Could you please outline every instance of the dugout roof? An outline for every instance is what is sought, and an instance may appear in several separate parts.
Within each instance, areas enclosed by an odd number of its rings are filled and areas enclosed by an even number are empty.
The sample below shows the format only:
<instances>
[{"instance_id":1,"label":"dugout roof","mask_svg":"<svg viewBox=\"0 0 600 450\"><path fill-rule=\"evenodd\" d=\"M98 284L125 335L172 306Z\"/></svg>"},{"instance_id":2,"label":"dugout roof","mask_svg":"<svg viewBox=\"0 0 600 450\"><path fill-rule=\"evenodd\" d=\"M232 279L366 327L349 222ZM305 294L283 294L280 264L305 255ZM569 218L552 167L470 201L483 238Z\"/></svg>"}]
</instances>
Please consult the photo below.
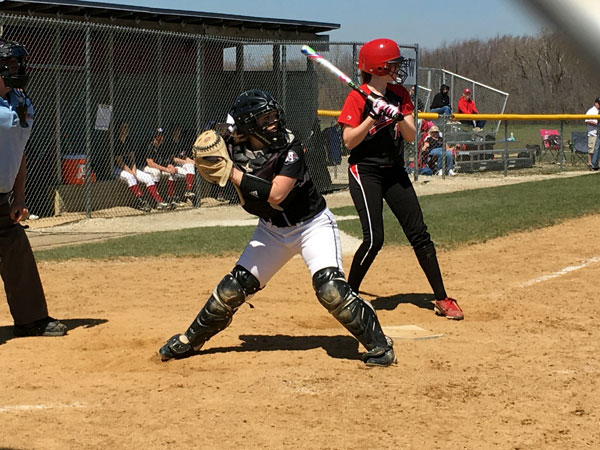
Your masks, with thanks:
<instances>
[{"instance_id":1,"label":"dugout roof","mask_svg":"<svg viewBox=\"0 0 600 450\"><path fill-rule=\"evenodd\" d=\"M0 0L0 12L18 14L50 17L136 27L156 29L157 25L165 30L223 36L253 38L264 40L268 39L301 40L328 40L328 36L317 34L341 28L339 24L296 20L255 17L146 7L71 0L37 0L33 1L17 0Z\"/></svg>"}]
</instances>

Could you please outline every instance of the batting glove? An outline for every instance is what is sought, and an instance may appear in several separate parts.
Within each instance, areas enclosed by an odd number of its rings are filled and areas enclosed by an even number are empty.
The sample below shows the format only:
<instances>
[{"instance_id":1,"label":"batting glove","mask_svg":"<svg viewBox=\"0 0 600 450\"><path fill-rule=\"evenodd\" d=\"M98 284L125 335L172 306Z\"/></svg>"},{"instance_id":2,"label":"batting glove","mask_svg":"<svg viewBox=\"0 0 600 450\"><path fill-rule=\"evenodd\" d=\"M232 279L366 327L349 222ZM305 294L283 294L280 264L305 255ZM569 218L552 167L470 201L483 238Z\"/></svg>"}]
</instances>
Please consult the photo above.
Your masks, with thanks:
<instances>
[{"instance_id":1,"label":"batting glove","mask_svg":"<svg viewBox=\"0 0 600 450\"><path fill-rule=\"evenodd\" d=\"M377 118L381 116L385 116L389 118L393 118L397 120L403 120L403 116L400 112L398 107L390 104L381 98L377 98L372 102L370 115L375 118Z\"/></svg>"}]
</instances>

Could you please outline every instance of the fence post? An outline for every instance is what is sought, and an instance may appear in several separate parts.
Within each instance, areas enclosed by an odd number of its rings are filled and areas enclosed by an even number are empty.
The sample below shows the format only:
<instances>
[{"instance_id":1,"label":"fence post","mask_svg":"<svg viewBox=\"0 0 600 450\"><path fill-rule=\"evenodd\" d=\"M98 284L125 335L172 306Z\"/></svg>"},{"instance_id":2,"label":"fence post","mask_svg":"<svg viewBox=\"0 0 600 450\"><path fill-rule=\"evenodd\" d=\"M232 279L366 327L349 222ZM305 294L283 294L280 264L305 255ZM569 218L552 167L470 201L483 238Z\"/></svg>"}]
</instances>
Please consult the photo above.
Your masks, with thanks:
<instances>
[{"instance_id":1,"label":"fence post","mask_svg":"<svg viewBox=\"0 0 600 450\"><path fill-rule=\"evenodd\" d=\"M109 122L108 133L110 163L109 164L109 170L112 170L115 164L114 145L114 126L115 98L115 83L114 60L114 34L113 30L109 30L109 71L108 75L109 79L109 102L112 108L111 118Z\"/></svg>"},{"instance_id":2,"label":"fence post","mask_svg":"<svg viewBox=\"0 0 600 450\"><path fill-rule=\"evenodd\" d=\"M445 179L446 175L447 164L446 163L446 137L448 126L447 122L444 116L442 127L442 146L441 150L442 166L442 178Z\"/></svg>"},{"instance_id":3,"label":"fence post","mask_svg":"<svg viewBox=\"0 0 600 450\"><path fill-rule=\"evenodd\" d=\"M61 40L61 29L57 26L55 31L52 51L53 55L54 82L55 94L56 95L54 113L55 111L55 129L56 149L55 160L56 180L60 185L62 182L62 151L61 116L61 102L62 98L61 93L60 60ZM53 212L56 214L56 210Z\"/></svg>"},{"instance_id":4,"label":"fence post","mask_svg":"<svg viewBox=\"0 0 600 450\"><path fill-rule=\"evenodd\" d=\"M287 106L287 45L281 45L281 58L282 80L282 103L285 109Z\"/></svg>"},{"instance_id":5,"label":"fence post","mask_svg":"<svg viewBox=\"0 0 600 450\"><path fill-rule=\"evenodd\" d=\"M508 133L507 128L508 130L508 121L504 119L504 170L504 174L505 178L507 176L508 162Z\"/></svg>"},{"instance_id":6,"label":"fence post","mask_svg":"<svg viewBox=\"0 0 600 450\"><path fill-rule=\"evenodd\" d=\"M155 127L162 127L166 131L165 124L162 123L163 114L162 107L163 103L162 99L163 93L163 58L162 37L159 33L156 37L156 46L157 50L156 63L157 69L156 67L157 86L156 84L157 92L156 98L157 100L157 122Z\"/></svg>"},{"instance_id":7,"label":"fence post","mask_svg":"<svg viewBox=\"0 0 600 450\"><path fill-rule=\"evenodd\" d=\"M90 133L91 122L91 51L90 51L91 29L89 25L86 26L85 43L85 71L86 75L85 96L85 153L86 157L85 170L85 177L86 213L87 218L91 218L92 201L91 196L90 168L91 160L91 131Z\"/></svg>"},{"instance_id":8,"label":"fence post","mask_svg":"<svg viewBox=\"0 0 600 450\"><path fill-rule=\"evenodd\" d=\"M565 160L564 149L563 144L563 140L564 122L562 119L560 122L560 133L559 148L560 168L561 173L564 170L563 163Z\"/></svg>"},{"instance_id":9,"label":"fence post","mask_svg":"<svg viewBox=\"0 0 600 450\"><path fill-rule=\"evenodd\" d=\"M205 118L205 103L203 98L204 74L204 67L203 60L206 47L203 44L203 40L200 38L195 39L196 47L195 74L195 88L196 100L195 104L196 114L196 136L198 136L203 129ZM199 180L197 176L194 185L195 198L194 207L201 207L202 189L204 182Z\"/></svg>"},{"instance_id":10,"label":"fence post","mask_svg":"<svg viewBox=\"0 0 600 450\"><path fill-rule=\"evenodd\" d=\"M417 148L420 136L420 130L418 118L418 106L417 108L418 100L418 70L419 66L418 61L418 45L419 44L415 43L415 97L414 114L414 118L416 130L414 145L414 180L417 181L419 168L418 167L418 150Z\"/></svg>"}]
</instances>

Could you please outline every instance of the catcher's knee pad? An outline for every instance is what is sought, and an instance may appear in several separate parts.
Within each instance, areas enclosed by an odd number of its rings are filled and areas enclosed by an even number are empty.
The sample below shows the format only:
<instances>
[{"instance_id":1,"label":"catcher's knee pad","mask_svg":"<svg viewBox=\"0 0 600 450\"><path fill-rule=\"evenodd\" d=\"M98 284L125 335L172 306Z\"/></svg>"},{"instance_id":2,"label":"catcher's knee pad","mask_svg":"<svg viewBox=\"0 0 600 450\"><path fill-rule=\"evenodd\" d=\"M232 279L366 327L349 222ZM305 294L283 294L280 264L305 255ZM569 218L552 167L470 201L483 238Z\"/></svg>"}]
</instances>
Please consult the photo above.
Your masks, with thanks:
<instances>
[{"instance_id":1,"label":"catcher's knee pad","mask_svg":"<svg viewBox=\"0 0 600 450\"><path fill-rule=\"evenodd\" d=\"M233 315L246 299L258 291L260 287L258 279L243 267L238 265L230 273L225 276L217 286L208 300L186 332L185 334L193 347L197 350L209 339L216 334L227 327L231 322Z\"/></svg>"},{"instance_id":2,"label":"catcher's knee pad","mask_svg":"<svg viewBox=\"0 0 600 450\"><path fill-rule=\"evenodd\" d=\"M352 290L339 269L332 267L317 271L313 277L313 284L317 297L322 305L349 331L364 345L371 355L385 354L391 347L391 342L387 339L382 330L375 311L371 305L363 300Z\"/></svg>"}]
</instances>

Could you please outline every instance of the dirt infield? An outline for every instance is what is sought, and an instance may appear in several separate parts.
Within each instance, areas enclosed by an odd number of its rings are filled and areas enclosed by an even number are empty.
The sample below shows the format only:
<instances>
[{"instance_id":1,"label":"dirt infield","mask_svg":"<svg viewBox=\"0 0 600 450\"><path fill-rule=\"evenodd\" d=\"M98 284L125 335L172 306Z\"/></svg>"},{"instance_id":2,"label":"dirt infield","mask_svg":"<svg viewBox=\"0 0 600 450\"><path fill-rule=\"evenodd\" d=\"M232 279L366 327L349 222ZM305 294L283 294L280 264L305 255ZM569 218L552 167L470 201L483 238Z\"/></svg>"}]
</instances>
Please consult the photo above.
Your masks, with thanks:
<instances>
[{"instance_id":1,"label":"dirt infield","mask_svg":"<svg viewBox=\"0 0 600 450\"><path fill-rule=\"evenodd\" d=\"M40 268L53 314L65 319L72 329L65 338L11 338L10 317L4 297L0 297L0 352L2 359L0 398L0 447L12 449L284 449L550 449L597 448L600 444L600 361L598 354L600 331L596 303L600 264L600 244L585 233L600 227L600 216L589 216L544 229L439 253L449 293L459 299L467 318L458 324L433 315L428 285L410 249L400 248L383 250L364 282L365 298L372 301L384 325L417 325L443 337L426 340L395 340L399 365L385 369L365 369L360 361L358 344L321 308L312 291L309 274L299 259L292 260L265 289L239 310L231 326L208 343L202 353L186 360L161 363L154 354L168 337L184 330L235 258L169 258L104 262L42 263Z\"/></svg>"}]
</instances>

